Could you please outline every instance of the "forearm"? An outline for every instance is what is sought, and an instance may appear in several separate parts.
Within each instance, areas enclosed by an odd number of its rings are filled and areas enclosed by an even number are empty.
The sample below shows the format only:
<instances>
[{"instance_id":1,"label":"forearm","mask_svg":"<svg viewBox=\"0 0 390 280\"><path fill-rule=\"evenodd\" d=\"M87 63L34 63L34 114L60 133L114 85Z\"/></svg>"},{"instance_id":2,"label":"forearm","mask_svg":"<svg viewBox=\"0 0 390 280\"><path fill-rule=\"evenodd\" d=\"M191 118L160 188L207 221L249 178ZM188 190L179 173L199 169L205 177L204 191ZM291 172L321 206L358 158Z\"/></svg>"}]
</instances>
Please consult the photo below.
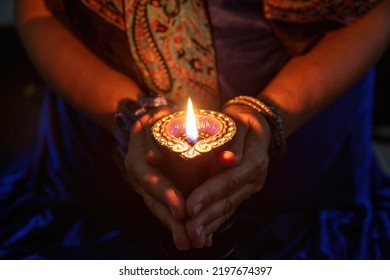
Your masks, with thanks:
<instances>
[{"instance_id":1,"label":"forearm","mask_svg":"<svg viewBox=\"0 0 390 280\"><path fill-rule=\"evenodd\" d=\"M372 67L378 60L385 50L390 40L390 1L384 0L375 8L366 15L355 22L345 27L329 33L322 38L307 54L293 58L264 90L261 96L275 104L280 108L286 134L290 134L314 115L340 96Z\"/></svg>"},{"instance_id":2,"label":"forearm","mask_svg":"<svg viewBox=\"0 0 390 280\"><path fill-rule=\"evenodd\" d=\"M80 42L72 34L46 7L43 0L19 0L16 6L16 25L21 38L32 60L45 81L70 104L87 115L105 128L110 130L113 117L118 108L119 102L126 99L135 99L141 94L139 89L135 83L127 77L111 68L99 59Z\"/></svg>"}]
</instances>

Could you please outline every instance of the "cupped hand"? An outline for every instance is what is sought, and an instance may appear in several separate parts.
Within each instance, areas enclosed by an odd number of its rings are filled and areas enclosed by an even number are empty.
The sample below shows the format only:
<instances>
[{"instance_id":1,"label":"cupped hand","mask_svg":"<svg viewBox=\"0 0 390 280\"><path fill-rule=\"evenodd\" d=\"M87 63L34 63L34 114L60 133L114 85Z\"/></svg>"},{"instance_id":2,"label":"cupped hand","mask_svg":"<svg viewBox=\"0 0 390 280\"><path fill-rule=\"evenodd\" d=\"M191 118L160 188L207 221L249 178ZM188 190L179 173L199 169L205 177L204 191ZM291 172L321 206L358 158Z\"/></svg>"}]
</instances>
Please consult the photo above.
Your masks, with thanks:
<instances>
[{"instance_id":1,"label":"cupped hand","mask_svg":"<svg viewBox=\"0 0 390 280\"><path fill-rule=\"evenodd\" d=\"M188 217L186 221L186 231L192 247L199 248L211 246L213 234L222 224L230 218L240 204L262 189L264 183L266 178L268 167L268 148L270 141L270 128L265 118L260 114L251 108L244 105L231 105L225 108L224 113L230 116L235 120L237 127L237 132L233 142L225 156L219 157L222 159L221 164L230 168L225 168L210 178L192 192L186 202L186 211ZM235 155L235 160L230 159L233 154Z\"/></svg>"},{"instance_id":2,"label":"cupped hand","mask_svg":"<svg viewBox=\"0 0 390 280\"><path fill-rule=\"evenodd\" d=\"M185 229L184 220L186 216L185 209L185 201L183 196L179 190L175 188L171 181L165 177L158 167L164 160L161 154L155 145L150 132L151 127L157 120L170 112L168 108L162 108L153 113L149 113L141 117L134 125L130 134L129 141L129 149L125 161L125 165L129 175L130 180L136 192L143 197L145 203L154 216L170 229L172 233L174 242L179 250L186 250L190 248L190 244Z\"/></svg>"}]
</instances>

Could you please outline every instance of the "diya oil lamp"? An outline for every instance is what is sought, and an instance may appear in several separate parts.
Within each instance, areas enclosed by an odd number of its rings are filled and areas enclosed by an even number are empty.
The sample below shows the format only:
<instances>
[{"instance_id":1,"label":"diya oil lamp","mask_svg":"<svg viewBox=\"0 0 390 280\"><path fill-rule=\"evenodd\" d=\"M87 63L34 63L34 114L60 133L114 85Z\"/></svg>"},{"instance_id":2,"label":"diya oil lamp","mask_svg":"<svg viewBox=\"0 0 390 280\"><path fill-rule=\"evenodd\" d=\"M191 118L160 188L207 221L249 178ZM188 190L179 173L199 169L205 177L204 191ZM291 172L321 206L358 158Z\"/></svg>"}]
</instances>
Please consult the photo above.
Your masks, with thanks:
<instances>
[{"instance_id":1,"label":"diya oil lamp","mask_svg":"<svg viewBox=\"0 0 390 280\"><path fill-rule=\"evenodd\" d=\"M216 156L233 138L236 133L236 126L233 120L223 113L202 109L194 111L191 100L189 97L186 114L184 111L173 113L158 120L152 127L151 132L154 138L168 158L169 163L163 170L168 178L187 196L198 186L219 169L215 160Z\"/></svg>"},{"instance_id":2,"label":"diya oil lamp","mask_svg":"<svg viewBox=\"0 0 390 280\"><path fill-rule=\"evenodd\" d=\"M228 145L236 133L236 125L231 118L222 113L204 109L194 110L190 99L189 99L186 113L183 111L174 113L164 117L157 121L152 127L151 132L154 138L168 159L168 164L162 168L164 173L183 194L186 197L197 187L215 173L221 168L216 159L219 152ZM201 249L193 249L182 252L177 250L171 239L170 232L166 230L162 232L160 248L164 258L173 259L228 259L232 257L236 247L235 229L233 226L234 222L234 218L227 221L215 232L213 240L213 246Z\"/></svg>"}]
</instances>

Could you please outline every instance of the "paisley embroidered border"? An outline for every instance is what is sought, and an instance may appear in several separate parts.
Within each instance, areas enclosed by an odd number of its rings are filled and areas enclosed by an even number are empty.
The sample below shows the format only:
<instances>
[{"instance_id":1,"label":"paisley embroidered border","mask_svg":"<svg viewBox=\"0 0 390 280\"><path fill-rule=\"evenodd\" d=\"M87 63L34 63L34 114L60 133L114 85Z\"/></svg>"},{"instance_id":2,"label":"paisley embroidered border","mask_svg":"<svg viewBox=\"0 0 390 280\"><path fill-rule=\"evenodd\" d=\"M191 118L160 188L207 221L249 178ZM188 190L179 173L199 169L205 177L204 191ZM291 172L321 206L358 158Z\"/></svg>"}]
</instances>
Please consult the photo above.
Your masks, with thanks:
<instances>
[{"instance_id":1,"label":"paisley embroidered border","mask_svg":"<svg viewBox=\"0 0 390 280\"><path fill-rule=\"evenodd\" d=\"M122 30L125 30L125 22L124 17L122 0L115 0L111 1L107 0L81 0L83 4L92 10L108 22L116 26Z\"/></svg>"},{"instance_id":2,"label":"paisley embroidered border","mask_svg":"<svg viewBox=\"0 0 390 280\"><path fill-rule=\"evenodd\" d=\"M309 22L329 20L347 23L352 21L367 12L376 4L381 0L327 0L323 1L319 0L288 0L284 1L276 0L264 0L264 13L267 18L293 22Z\"/></svg>"},{"instance_id":3,"label":"paisley embroidered border","mask_svg":"<svg viewBox=\"0 0 390 280\"><path fill-rule=\"evenodd\" d=\"M196 99L211 103L218 104L216 71L214 57L214 51L208 23L203 5L203 1L189 0L125 0L128 38L132 54L150 89L157 94L163 94L172 101L178 101L185 100L189 95Z\"/></svg>"}]
</instances>

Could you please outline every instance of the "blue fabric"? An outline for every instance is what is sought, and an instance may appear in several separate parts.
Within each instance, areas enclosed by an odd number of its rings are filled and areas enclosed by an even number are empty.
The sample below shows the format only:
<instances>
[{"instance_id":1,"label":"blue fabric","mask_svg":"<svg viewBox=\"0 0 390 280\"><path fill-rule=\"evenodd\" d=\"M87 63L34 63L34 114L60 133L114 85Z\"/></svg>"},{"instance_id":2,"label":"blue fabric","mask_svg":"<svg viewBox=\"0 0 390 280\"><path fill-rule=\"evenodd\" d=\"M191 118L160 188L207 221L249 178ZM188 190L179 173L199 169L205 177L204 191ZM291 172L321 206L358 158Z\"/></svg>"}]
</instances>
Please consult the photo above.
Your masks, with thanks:
<instances>
[{"instance_id":1,"label":"blue fabric","mask_svg":"<svg viewBox=\"0 0 390 280\"><path fill-rule=\"evenodd\" d=\"M250 250L250 258L335 259L386 259L390 257L389 204L390 181L380 170L373 152L371 134L372 97L374 76L373 70L354 87L340 100L322 112L289 138L286 156L280 165L271 170L264 189L254 198L246 203L241 213L242 226L254 229L243 233L242 256L246 256ZM252 243L245 243L249 239Z\"/></svg>"},{"instance_id":2,"label":"blue fabric","mask_svg":"<svg viewBox=\"0 0 390 280\"><path fill-rule=\"evenodd\" d=\"M160 230L160 226L144 207L143 203L123 180L119 165L114 162L112 156L115 145L112 137L88 120L71 109L47 89L42 107L38 144L34 153L25 157L20 161L2 172L0 179L0 259L103 259L160 258L156 235ZM148 228L148 231L137 230L137 228Z\"/></svg>"},{"instance_id":3,"label":"blue fabric","mask_svg":"<svg viewBox=\"0 0 390 280\"><path fill-rule=\"evenodd\" d=\"M255 259L390 259L390 181L382 173L376 162L372 147L371 132L374 71L370 72L339 100L323 111L288 138L287 154L279 165L271 169L264 189L242 205L238 212L239 242L236 258ZM150 214L141 200L124 181L120 163L113 157L115 145L113 137L65 104L47 89L42 107L39 136L36 150L2 172L0 178L0 259L160 259L157 237L162 227ZM258 1L213 0L208 2L216 48L222 100L242 93L257 94L287 60L283 49L264 21Z\"/></svg>"}]
</instances>

